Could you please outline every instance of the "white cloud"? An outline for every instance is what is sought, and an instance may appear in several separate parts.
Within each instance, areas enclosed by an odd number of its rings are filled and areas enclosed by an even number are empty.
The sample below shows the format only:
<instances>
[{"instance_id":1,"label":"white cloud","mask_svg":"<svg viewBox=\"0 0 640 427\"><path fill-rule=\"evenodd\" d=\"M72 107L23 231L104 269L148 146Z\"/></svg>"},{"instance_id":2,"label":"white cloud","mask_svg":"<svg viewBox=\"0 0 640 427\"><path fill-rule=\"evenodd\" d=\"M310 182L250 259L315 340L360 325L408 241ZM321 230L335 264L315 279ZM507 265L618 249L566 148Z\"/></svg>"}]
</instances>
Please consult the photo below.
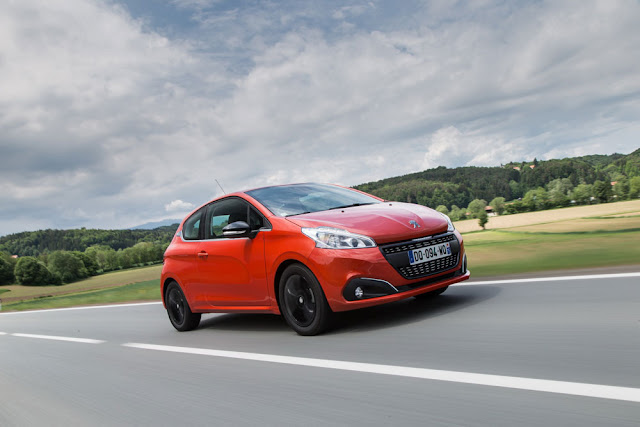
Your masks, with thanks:
<instances>
[{"instance_id":1,"label":"white cloud","mask_svg":"<svg viewBox=\"0 0 640 427\"><path fill-rule=\"evenodd\" d=\"M0 23L0 234L32 228L81 226L120 227L159 217L173 203L186 199L198 204L222 193L213 180L218 179L227 191L294 181L324 181L351 185L437 166L496 165L507 161L594 153L629 152L638 148L640 105L640 6L636 1L432 3L419 7L409 2L399 8L396 2L270 2L255 6L206 0L174 0L181 13L192 10L193 18L183 30L151 27L152 20L132 18L126 8L110 1L71 0L63 2L24 0L5 4ZM28 213L48 211L47 221Z\"/></svg>"},{"instance_id":2,"label":"white cloud","mask_svg":"<svg viewBox=\"0 0 640 427\"><path fill-rule=\"evenodd\" d=\"M183 213L192 210L195 206L194 204L180 200L175 200L165 205L165 211L168 212L179 212Z\"/></svg>"}]
</instances>

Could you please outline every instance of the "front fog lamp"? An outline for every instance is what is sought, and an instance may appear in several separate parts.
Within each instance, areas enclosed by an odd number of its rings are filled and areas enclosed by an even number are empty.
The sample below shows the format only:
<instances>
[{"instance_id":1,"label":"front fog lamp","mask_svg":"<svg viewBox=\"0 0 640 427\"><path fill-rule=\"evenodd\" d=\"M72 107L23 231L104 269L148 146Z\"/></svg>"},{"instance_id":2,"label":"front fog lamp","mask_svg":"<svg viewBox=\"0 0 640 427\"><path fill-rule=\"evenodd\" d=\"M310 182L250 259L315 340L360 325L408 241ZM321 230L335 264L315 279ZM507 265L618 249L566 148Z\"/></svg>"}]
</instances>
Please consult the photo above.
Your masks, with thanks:
<instances>
[{"instance_id":1,"label":"front fog lamp","mask_svg":"<svg viewBox=\"0 0 640 427\"><path fill-rule=\"evenodd\" d=\"M354 292L355 296L357 299L361 299L364 294L364 293L361 287L357 287Z\"/></svg>"},{"instance_id":2,"label":"front fog lamp","mask_svg":"<svg viewBox=\"0 0 640 427\"><path fill-rule=\"evenodd\" d=\"M376 243L369 237L349 232L341 229L326 227L320 227L316 228L302 228L301 232L316 242L316 247L332 249L344 249L367 248L375 247Z\"/></svg>"}]
</instances>

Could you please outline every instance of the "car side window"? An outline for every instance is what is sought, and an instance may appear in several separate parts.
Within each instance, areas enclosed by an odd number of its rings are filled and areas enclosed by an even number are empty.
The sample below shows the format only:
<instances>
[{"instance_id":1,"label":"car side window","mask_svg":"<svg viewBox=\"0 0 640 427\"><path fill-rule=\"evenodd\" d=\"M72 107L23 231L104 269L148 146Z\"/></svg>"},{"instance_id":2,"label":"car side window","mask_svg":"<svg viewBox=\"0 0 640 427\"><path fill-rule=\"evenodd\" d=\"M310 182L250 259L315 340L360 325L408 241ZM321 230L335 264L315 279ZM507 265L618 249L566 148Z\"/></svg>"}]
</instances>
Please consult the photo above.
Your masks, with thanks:
<instances>
[{"instance_id":1,"label":"car side window","mask_svg":"<svg viewBox=\"0 0 640 427\"><path fill-rule=\"evenodd\" d=\"M198 240L200 237L200 226L203 215L205 209L203 208L196 212L190 217L186 220L183 226L182 233L184 240Z\"/></svg>"},{"instance_id":2,"label":"car side window","mask_svg":"<svg viewBox=\"0 0 640 427\"><path fill-rule=\"evenodd\" d=\"M265 223L266 221L263 216L259 213L252 207L249 211L249 222L248 222L252 231L257 230L258 230L265 227Z\"/></svg>"},{"instance_id":3,"label":"car side window","mask_svg":"<svg viewBox=\"0 0 640 427\"><path fill-rule=\"evenodd\" d=\"M205 235L207 239L222 238L222 229L227 225L237 221L241 221L248 222L248 203L239 198L231 197L231 198L220 200L209 205L208 210Z\"/></svg>"}]
</instances>

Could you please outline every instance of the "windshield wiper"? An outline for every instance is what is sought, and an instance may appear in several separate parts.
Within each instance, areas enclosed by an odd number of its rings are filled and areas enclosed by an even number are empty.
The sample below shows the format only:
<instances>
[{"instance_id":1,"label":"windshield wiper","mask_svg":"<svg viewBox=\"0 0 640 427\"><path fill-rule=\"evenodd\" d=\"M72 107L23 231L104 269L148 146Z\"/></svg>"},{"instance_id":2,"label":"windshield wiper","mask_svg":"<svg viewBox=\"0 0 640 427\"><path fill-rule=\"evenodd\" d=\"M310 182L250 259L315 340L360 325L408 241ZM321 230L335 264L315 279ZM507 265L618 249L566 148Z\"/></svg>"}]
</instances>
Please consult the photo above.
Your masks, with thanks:
<instances>
[{"instance_id":1,"label":"windshield wiper","mask_svg":"<svg viewBox=\"0 0 640 427\"><path fill-rule=\"evenodd\" d=\"M364 203L356 203L340 206L329 208L329 210L341 209L351 207L369 205L374 204L374 202L368 202Z\"/></svg>"},{"instance_id":2,"label":"windshield wiper","mask_svg":"<svg viewBox=\"0 0 640 427\"><path fill-rule=\"evenodd\" d=\"M311 211L306 211L304 212L295 213L286 215L284 216L287 217L299 215L311 213Z\"/></svg>"}]
</instances>

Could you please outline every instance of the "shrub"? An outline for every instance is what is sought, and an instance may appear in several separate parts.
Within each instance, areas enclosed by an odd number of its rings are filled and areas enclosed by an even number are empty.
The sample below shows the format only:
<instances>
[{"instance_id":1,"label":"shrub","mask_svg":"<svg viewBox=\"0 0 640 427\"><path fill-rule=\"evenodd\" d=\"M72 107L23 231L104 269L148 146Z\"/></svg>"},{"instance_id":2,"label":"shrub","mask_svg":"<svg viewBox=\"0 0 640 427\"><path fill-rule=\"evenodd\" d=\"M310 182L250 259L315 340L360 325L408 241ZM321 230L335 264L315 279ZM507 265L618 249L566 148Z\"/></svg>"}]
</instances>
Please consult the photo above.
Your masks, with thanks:
<instances>
[{"instance_id":1,"label":"shrub","mask_svg":"<svg viewBox=\"0 0 640 427\"><path fill-rule=\"evenodd\" d=\"M52 273L59 276L63 282L68 283L80 279L88 277L88 272L81 259L73 253L65 251L55 251L48 256L48 267Z\"/></svg>"},{"instance_id":2,"label":"shrub","mask_svg":"<svg viewBox=\"0 0 640 427\"><path fill-rule=\"evenodd\" d=\"M13 264L6 260L2 257L0 257L0 285L5 285L14 283L15 279L14 272L14 268Z\"/></svg>"},{"instance_id":3,"label":"shrub","mask_svg":"<svg viewBox=\"0 0 640 427\"><path fill-rule=\"evenodd\" d=\"M26 257L19 258L15 267L15 276L18 283L27 286L35 286L58 285L60 284L60 279L52 274L45 265L33 257Z\"/></svg>"}]
</instances>

